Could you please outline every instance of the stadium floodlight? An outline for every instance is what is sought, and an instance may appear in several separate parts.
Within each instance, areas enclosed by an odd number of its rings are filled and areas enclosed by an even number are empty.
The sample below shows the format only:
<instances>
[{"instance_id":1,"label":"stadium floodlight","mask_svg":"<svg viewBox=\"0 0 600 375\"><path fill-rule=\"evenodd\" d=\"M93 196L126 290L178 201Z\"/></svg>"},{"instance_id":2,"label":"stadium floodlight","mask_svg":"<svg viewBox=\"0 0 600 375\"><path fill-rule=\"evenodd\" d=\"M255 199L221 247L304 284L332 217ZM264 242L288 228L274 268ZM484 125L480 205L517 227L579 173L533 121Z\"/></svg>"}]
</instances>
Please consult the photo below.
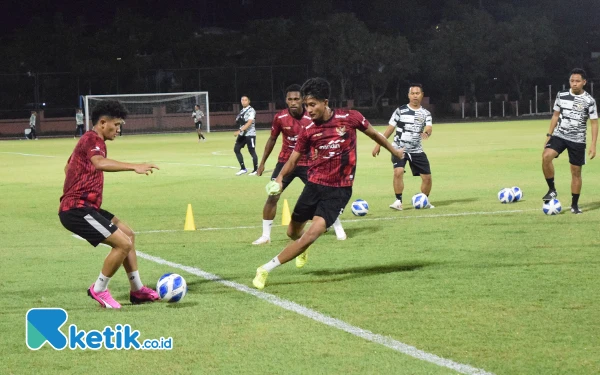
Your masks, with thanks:
<instances>
[{"instance_id":1,"label":"stadium floodlight","mask_svg":"<svg viewBox=\"0 0 600 375\"><path fill-rule=\"evenodd\" d=\"M194 122L192 118L192 113L197 103L205 116L202 120L203 130L210 131L209 97L208 92L190 92L143 94L93 95L87 95L84 99L84 107L86 130L91 130L91 116L93 109L101 100L118 100L126 107L129 113L123 128L126 134L172 132L194 130Z\"/></svg>"}]
</instances>

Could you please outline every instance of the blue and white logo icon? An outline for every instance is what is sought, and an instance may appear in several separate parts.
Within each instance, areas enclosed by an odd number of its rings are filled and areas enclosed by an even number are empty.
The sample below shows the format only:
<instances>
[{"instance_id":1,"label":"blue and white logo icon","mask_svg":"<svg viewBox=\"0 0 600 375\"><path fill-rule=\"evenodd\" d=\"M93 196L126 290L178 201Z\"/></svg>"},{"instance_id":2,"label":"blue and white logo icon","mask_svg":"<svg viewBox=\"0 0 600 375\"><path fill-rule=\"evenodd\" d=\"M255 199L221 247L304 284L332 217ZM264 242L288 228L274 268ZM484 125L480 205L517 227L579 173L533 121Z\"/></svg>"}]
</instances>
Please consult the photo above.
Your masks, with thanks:
<instances>
[{"instance_id":1,"label":"blue and white logo icon","mask_svg":"<svg viewBox=\"0 0 600 375\"><path fill-rule=\"evenodd\" d=\"M67 337L59 330L66 322L68 318L67 312L61 308L31 308L26 315L26 343L29 349L34 350L39 350L47 341L55 350L62 350L67 346L68 342Z\"/></svg>"}]
</instances>

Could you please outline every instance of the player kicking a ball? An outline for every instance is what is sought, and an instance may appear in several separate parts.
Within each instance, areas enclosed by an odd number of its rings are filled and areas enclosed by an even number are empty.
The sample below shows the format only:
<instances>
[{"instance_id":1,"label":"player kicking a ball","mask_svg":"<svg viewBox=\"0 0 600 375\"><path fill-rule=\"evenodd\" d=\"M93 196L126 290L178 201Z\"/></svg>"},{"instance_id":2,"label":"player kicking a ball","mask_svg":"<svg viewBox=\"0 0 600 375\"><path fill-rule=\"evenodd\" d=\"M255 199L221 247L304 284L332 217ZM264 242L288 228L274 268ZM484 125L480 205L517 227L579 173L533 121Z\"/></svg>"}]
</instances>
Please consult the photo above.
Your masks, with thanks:
<instances>
[{"instance_id":1,"label":"player kicking a ball","mask_svg":"<svg viewBox=\"0 0 600 375\"><path fill-rule=\"evenodd\" d=\"M278 158L278 161L270 179L275 180L292 153L295 147L300 131L312 122L311 118L306 113L301 99L300 86L295 84L290 86L286 90L286 103L288 108L281 111L275 115L272 123L271 134L266 144L262 158L257 171L258 176L261 176L265 168L265 164L275 145L279 134L283 134L282 148ZM254 245L266 244L270 242L270 237L273 220L275 219L280 194L269 195L263 209L263 232L260 238L253 242ZM297 165L290 174L283 178L281 193L297 176L305 185L307 182L307 176L308 166L310 162L309 154L305 154L298 161ZM338 240L346 240L346 235L338 217L333 225Z\"/></svg>"},{"instance_id":2,"label":"player kicking a ball","mask_svg":"<svg viewBox=\"0 0 600 375\"><path fill-rule=\"evenodd\" d=\"M148 174L159 168L153 164L133 164L116 161L107 158L106 140L114 140L118 134L128 111L117 101L102 101L94 109L92 113L93 130L86 133L79 140L65 167L66 176L62 195L60 199L59 218L65 228L85 239L95 247L101 242L113 248L105 259L99 278L88 289L87 294L99 303L101 307L118 309L122 306L112 298L107 284L122 264L125 269L131 286L130 301L134 303L152 302L160 298L155 291L143 285L139 276L135 246L135 237L132 229L109 212L101 209L104 179L103 172L134 171L139 174Z\"/></svg>"},{"instance_id":3,"label":"player kicking a ball","mask_svg":"<svg viewBox=\"0 0 600 375\"><path fill-rule=\"evenodd\" d=\"M396 150L384 137L373 128L363 115L356 111L339 109L335 110L328 107L328 100L330 92L330 84L322 78L312 78L305 82L301 89L301 93L306 109L312 121L300 133L294 150L275 180L269 183L268 188L271 195L281 193L284 178L293 172L301 157L314 150L308 171L308 180L295 206L287 232L288 236L295 241L289 244L273 259L257 269L253 284L258 289L263 289L269 274L273 269L295 258L297 267L302 267L306 263L308 247L319 238L338 217L348 202L352 194L352 186L355 174L357 156L356 152L357 128L398 158L403 158L404 149ZM310 227L304 232L305 225L308 220L312 220Z\"/></svg>"}]
</instances>

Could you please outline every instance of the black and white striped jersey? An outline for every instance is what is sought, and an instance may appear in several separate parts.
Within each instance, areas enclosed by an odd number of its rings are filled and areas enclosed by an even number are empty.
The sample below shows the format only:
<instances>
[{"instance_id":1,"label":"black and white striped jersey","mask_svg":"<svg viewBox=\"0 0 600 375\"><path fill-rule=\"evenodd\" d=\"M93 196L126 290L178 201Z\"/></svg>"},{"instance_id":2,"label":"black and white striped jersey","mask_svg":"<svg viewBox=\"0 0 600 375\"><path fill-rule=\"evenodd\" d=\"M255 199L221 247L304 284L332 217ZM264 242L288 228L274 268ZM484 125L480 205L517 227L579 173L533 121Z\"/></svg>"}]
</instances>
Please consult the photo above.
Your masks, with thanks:
<instances>
[{"instance_id":1,"label":"black and white striped jersey","mask_svg":"<svg viewBox=\"0 0 600 375\"><path fill-rule=\"evenodd\" d=\"M194 112L193 110L192 117L194 118L194 122L197 123L201 122L203 117L204 117L204 113L200 110L195 110Z\"/></svg>"},{"instance_id":2,"label":"black and white striped jersey","mask_svg":"<svg viewBox=\"0 0 600 375\"><path fill-rule=\"evenodd\" d=\"M574 95L570 90L558 92L553 110L560 112L557 126L552 135L577 143L586 143L587 119L598 119L597 107L594 99L590 94L584 91L581 95Z\"/></svg>"},{"instance_id":3,"label":"black and white striped jersey","mask_svg":"<svg viewBox=\"0 0 600 375\"><path fill-rule=\"evenodd\" d=\"M432 126L432 117L430 112L422 107L421 108L414 110L407 104L396 109L390 118L389 125L396 126L396 134L394 138L394 143L397 147L405 149L405 152L412 153L419 153L423 152L421 134L426 126Z\"/></svg>"},{"instance_id":4,"label":"black and white striped jersey","mask_svg":"<svg viewBox=\"0 0 600 375\"><path fill-rule=\"evenodd\" d=\"M77 112L75 118L76 116L76 124L79 125L83 125L84 123L84 117L83 113L81 113Z\"/></svg>"},{"instance_id":5,"label":"black and white striped jersey","mask_svg":"<svg viewBox=\"0 0 600 375\"><path fill-rule=\"evenodd\" d=\"M239 128L243 127L248 120L252 119L252 123L243 134L239 135L246 136L256 136L255 121L256 116L256 112L253 107L249 106L242 109L236 118L236 123L239 127Z\"/></svg>"}]
</instances>

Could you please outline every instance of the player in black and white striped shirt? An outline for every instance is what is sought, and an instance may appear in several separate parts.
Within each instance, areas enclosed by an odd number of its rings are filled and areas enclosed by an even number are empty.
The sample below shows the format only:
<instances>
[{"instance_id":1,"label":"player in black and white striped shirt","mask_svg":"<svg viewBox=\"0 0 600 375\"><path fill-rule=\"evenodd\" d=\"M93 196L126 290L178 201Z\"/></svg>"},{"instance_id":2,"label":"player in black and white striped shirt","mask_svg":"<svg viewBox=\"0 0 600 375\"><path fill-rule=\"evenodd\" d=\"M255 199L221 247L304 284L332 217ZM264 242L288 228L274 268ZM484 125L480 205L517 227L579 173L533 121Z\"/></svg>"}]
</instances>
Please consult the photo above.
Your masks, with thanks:
<instances>
[{"instance_id":1,"label":"player in black and white striped shirt","mask_svg":"<svg viewBox=\"0 0 600 375\"><path fill-rule=\"evenodd\" d=\"M432 181L430 163L422 147L422 140L428 139L432 133L432 117L430 112L421 106L424 94L421 84L414 83L410 86L408 95L409 103L399 107L391 116L388 127L383 134L386 139L395 131L394 148L404 148L404 159L399 159L392 154L392 161L394 169L393 187L396 199L389 207L398 210L402 210L402 196L404 188L403 177L407 161L410 165L413 176L422 176L421 192L429 197L432 186ZM380 153L380 146L376 145L371 154L375 157ZM435 208L429 202L426 208Z\"/></svg>"},{"instance_id":2,"label":"player in black and white striped shirt","mask_svg":"<svg viewBox=\"0 0 600 375\"><path fill-rule=\"evenodd\" d=\"M571 71L570 80L570 90L558 92L554 107L554 112L551 122L543 155L542 167L549 189L543 200L548 201L558 197L554 182L554 172L553 159L558 157L564 150L568 150L572 180L571 183L572 199L571 212L575 214L583 213L578 206L578 202L582 185L581 170L586 161L585 156L586 142L587 120L591 119L592 133L592 143L588 153L591 160L595 157L598 132L598 115L595 99L583 89L586 83L586 72L582 69L576 68Z\"/></svg>"},{"instance_id":3,"label":"player in black and white striped shirt","mask_svg":"<svg viewBox=\"0 0 600 375\"><path fill-rule=\"evenodd\" d=\"M194 108L194 110L192 114L192 119L193 117L198 136L198 141L199 143L201 139L205 141L206 139L203 134L201 129L202 127L202 119L205 115L204 114L200 109L200 107L197 103Z\"/></svg>"}]
</instances>

